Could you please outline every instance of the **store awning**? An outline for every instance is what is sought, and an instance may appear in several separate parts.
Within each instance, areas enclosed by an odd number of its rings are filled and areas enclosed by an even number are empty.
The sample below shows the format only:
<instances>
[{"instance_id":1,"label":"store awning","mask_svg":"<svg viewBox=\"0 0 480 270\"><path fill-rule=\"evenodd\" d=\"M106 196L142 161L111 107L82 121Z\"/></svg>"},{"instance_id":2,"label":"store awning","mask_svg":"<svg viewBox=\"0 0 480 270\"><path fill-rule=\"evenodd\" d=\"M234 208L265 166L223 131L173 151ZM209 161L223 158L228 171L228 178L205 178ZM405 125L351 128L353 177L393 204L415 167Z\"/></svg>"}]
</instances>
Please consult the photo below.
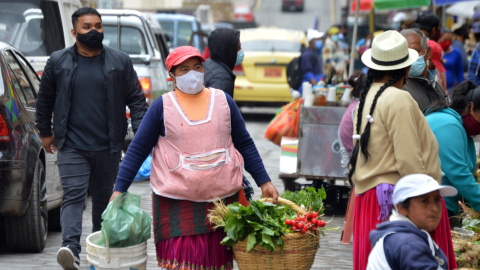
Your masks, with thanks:
<instances>
[{"instance_id":1,"label":"store awning","mask_svg":"<svg viewBox=\"0 0 480 270\"><path fill-rule=\"evenodd\" d=\"M360 12L368 12L372 9L373 5L373 4L375 0L360 0ZM353 1L351 5L351 13L355 13L357 4L357 0L351 0Z\"/></svg>"},{"instance_id":2,"label":"store awning","mask_svg":"<svg viewBox=\"0 0 480 270\"><path fill-rule=\"evenodd\" d=\"M431 0L360 0L360 11L367 12L371 10L374 7L379 10L392 9L401 9L416 8L430 5ZM351 9L351 13L355 13L357 0L352 0ZM445 0L438 0L441 1L447 1ZM455 0L448 0L453 1Z\"/></svg>"},{"instance_id":3,"label":"store awning","mask_svg":"<svg viewBox=\"0 0 480 270\"><path fill-rule=\"evenodd\" d=\"M473 0L433 0L433 1L437 6L452 5L457 3L466 2L476 2Z\"/></svg>"},{"instance_id":4,"label":"store awning","mask_svg":"<svg viewBox=\"0 0 480 270\"><path fill-rule=\"evenodd\" d=\"M474 14L474 8L478 6L479 8L480 6L480 1L462 1L464 2L459 2L454 4L447 8L445 12L450 15L462 17L467 18L472 18Z\"/></svg>"},{"instance_id":5,"label":"store awning","mask_svg":"<svg viewBox=\"0 0 480 270\"><path fill-rule=\"evenodd\" d=\"M374 1L375 9L381 10L392 9L403 9L416 8L430 5L430 0L376 0Z\"/></svg>"}]
</instances>

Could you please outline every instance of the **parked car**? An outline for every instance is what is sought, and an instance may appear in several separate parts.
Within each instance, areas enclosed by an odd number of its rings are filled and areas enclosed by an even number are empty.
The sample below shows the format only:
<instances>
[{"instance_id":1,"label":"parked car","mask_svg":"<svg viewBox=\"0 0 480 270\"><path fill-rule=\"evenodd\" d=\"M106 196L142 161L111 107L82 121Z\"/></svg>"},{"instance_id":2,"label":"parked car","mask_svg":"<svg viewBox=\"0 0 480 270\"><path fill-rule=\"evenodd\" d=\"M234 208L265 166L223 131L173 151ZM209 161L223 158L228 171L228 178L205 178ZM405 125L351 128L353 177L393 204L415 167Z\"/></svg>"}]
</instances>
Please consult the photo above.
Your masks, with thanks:
<instances>
[{"instance_id":1,"label":"parked car","mask_svg":"<svg viewBox=\"0 0 480 270\"><path fill-rule=\"evenodd\" d=\"M282 0L282 11L303 11L304 9L304 0Z\"/></svg>"},{"instance_id":2,"label":"parked car","mask_svg":"<svg viewBox=\"0 0 480 270\"><path fill-rule=\"evenodd\" d=\"M250 6L242 4L243 5L235 5L234 11L234 15L235 21L248 22L252 22L254 17L253 16L253 12Z\"/></svg>"},{"instance_id":3,"label":"parked car","mask_svg":"<svg viewBox=\"0 0 480 270\"><path fill-rule=\"evenodd\" d=\"M206 41L205 35L201 30L200 25L194 16L189 15L177 14L169 14L157 13L155 16L158 22L160 23L165 35L170 43L170 48L174 49L181 46L185 46L189 45L194 47L198 49L202 54L204 50Z\"/></svg>"},{"instance_id":4,"label":"parked car","mask_svg":"<svg viewBox=\"0 0 480 270\"><path fill-rule=\"evenodd\" d=\"M240 105L247 104L253 104L276 105L288 102L292 100L290 89L286 77L286 67L289 62L300 55L301 47L306 45L306 37L303 31L272 28L241 29L240 39L244 55L244 60L241 64L236 66L233 71L236 75L234 100Z\"/></svg>"},{"instance_id":5,"label":"parked car","mask_svg":"<svg viewBox=\"0 0 480 270\"><path fill-rule=\"evenodd\" d=\"M40 79L28 61L18 50L4 42L0 42L0 222L4 222L4 237L7 248L12 251L39 252L44 249L46 242L48 229L60 230L60 209L63 192L57 168L56 155L46 153L41 144L39 133L35 125L35 104L40 83Z\"/></svg>"},{"instance_id":6,"label":"parked car","mask_svg":"<svg viewBox=\"0 0 480 270\"><path fill-rule=\"evenodd\" d=\"M135 70L139 79L148 104L152 102L163 94L173 89L173 85L167 81L168 74L165 62L166 56L162 54L163 49L159 47L158 39L152 31L152 26L147 22L147 18L141 12L134 10L110 10L98 9L99 13L101 14L104 27L104 37L103 44L110 47L123 51L130 55ZM134 135L129 116L130 112L127 106L126 110L128 125L125 148L127 148Z\"/></svg>"},{"instance_id":7,"label":"parked car","mask_svg":"<svg viewBox=\"0 0 480 270\"><path fill-rule=\"evenodd\" d=\"M71 20L71 16L73 12L82 6L79 0L39 0L35 1L29 0L0 0L0 8L1 12L0 21L0 41L10 44L19 50L27 59L40 76L41 75L49 57L54 51L60 50L73 45L75 41L71 34L72 25Z\"/></svg>"}]
</instances>

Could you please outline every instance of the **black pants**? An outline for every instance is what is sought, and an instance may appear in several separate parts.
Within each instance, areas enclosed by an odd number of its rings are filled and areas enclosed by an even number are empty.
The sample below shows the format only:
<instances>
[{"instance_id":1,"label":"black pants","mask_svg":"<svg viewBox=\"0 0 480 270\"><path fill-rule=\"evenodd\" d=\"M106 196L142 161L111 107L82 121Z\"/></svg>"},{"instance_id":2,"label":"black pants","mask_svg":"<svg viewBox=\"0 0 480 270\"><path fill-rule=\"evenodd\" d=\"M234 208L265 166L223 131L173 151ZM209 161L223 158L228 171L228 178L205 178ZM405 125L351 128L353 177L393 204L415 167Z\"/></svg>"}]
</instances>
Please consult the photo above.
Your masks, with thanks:
<instances>
[{"instance_id":1,"label":"black pants","mask_svg":"<svg viewBox=\"0 0 480 270\"><path fill-rule=\"evenodd\" d=\"M89 188L92 198L92 214L93 232L100 230L102 220L101 215L108 204L113 191L114 183L116 177L120 159L121 152L110 153L110 150L96 151L87 151L75 149L66 146L58 150L57 160L63 191L63 200L61 208L61 217L62 235L63 241L62 246L68 246L77 256L81 251L80 239L82 232L82 219L86 194Z\"/></svg>"}]
</instances>

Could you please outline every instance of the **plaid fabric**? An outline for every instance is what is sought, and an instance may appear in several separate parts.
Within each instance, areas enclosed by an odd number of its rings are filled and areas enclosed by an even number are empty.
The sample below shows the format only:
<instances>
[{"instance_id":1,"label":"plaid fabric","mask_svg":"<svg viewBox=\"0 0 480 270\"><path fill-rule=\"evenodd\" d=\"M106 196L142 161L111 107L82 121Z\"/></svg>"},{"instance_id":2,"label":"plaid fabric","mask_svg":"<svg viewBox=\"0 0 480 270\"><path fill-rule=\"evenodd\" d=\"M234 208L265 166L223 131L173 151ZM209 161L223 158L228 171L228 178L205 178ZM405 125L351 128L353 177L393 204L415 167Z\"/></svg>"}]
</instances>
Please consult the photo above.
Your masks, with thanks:
<instances>
[{"instance_id":1,"label":"plaid fabric","mask_svg":"<svg viewBox=\"0 0 480 270\"><path fill-rule=\"evenodd\" d=\"M246 177L247 176L243 175L243 188L244 194L247 200L248 201L249 201L253 198L254 192L253 187L249 181Z\"/></svg>"},{"instance_id":2,"label":"plaid fabric","mask_svg":"<svg viewBox=\"0 0 480 270\"><path fill-rule=\"evenodd\" d=\"M184 200L180 200L172 199L160 196L153 193L152 195L154 230L155 240L156 244L163 240L181 236L198 235L213 232L213 226L207 220L208 210L213 208L214 204L210 202L196 202ZM239 200L239 192L234 195L225 199L224 200L225 204L230 204Z\"/></svg>"}]
</instances>

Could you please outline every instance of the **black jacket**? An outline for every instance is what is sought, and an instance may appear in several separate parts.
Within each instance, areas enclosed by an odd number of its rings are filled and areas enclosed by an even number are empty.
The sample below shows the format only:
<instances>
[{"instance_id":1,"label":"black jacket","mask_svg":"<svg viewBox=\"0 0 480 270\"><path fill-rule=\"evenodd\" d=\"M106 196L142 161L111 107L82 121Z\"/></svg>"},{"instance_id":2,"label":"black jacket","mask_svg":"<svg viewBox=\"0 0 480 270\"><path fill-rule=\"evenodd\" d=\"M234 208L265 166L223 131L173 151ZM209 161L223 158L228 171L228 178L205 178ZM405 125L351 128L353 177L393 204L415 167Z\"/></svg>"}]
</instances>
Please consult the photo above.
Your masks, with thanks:
<instances>
[{"instance_id":1,"label":"black jacket","mask_svg":"<svg viewBox=\"0 0 480 270\"><path fill-rule=\"evenodd\" d=\"M439 83L435 82L432 84L427 78L419 77L407 77L407 84L404 85L403 89L410 93L414 100L418 103L419 107L422 112L427 108L433 103L437 101L443 103L447 103L447 97L442 87Z\"/></svg>"},{"instance_id":2,"label":"black jacket","mask_svg":"<svg viewBox=\"0 0 480 270\"><path fill-rule=\"evenodd\" d=\"M215 29L208 38L208 44L210 51L210 58L204 64L205 73L204 84L207 87L212 87L223 91L227 93L233 98L234 90L234 82L236 77L232 72L236 62L240 33L238 30L228 29Z\"/></svg>"},{"instance_id":3,"label":"black jacket","mask_svg":"<svg viewBox=\"0 0 480 270\"><path fill-rule=\"evenodd\" d=\"M104 86L106 98L106 115L98 117L107 117L109 129L110 147L110 152L119 152L123 147L127 131L126 106L130 107L130 114L133 131L137 130L147 109L147 104L137 76L129 56L125 53L103 45L101 54L103 65ZM45 67L41 80L41 84L36 105L36 124L41 137L52 137L52 112L54 112L53 121L54 145L61 149L65 140L67 129L68 116L71 102L75 102L71 98L73 84L77 66L77 49L75 45L52 54Z\"/></svg>"}]
</instances>

